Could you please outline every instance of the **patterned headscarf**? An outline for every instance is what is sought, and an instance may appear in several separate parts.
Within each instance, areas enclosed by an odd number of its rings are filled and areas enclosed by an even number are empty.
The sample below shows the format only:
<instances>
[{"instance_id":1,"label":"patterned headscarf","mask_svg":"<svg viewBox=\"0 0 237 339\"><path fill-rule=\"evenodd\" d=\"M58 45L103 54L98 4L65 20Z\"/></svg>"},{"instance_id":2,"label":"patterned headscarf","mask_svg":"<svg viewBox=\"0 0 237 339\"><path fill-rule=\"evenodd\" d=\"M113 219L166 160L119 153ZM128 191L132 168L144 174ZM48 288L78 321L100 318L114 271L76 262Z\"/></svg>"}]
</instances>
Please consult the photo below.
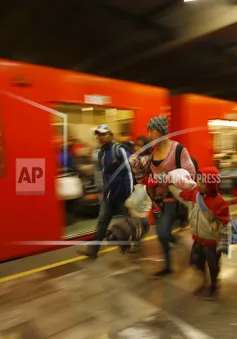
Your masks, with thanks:
<instances>
[{"instance_id":1,"label":"patterned headscarf","mask_svg":"<svg viewBox=\"0 0 237 339\"><path fill-rule=\"evenodd\" d=\"M168 121L166 116L159 116L152 118L149 122L146 128L152 130L156 130L158 131L163 135L167 135L168 133Z\"/></svg>"}]
</instances>

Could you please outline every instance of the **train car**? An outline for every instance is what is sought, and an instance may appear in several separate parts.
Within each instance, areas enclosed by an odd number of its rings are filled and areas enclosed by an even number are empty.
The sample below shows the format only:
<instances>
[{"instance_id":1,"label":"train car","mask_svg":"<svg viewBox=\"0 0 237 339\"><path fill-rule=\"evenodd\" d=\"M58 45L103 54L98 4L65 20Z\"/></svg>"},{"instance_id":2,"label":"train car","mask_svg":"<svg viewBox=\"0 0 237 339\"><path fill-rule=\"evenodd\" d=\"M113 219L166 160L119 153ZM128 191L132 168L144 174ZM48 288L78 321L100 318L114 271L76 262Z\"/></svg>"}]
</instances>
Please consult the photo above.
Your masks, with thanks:
<instances>
[{"instance_id":1,"label":"train car","mask_svg":"<svg viewBox=\"0 0 237 339\"><path fill-rule=\"evenodd\" d=\"M232 121L237 121L237 103L229 101L193 94L175 96L171 97L171 109L172 113L171 128L172 133L178 132L175 138L178 141L188 147L190 154L198 160L199 167L214 165L214 153L217 151L214 140L214 135L211 130L211 121L221 121L225 120ZM180 130L184 132L183 134L179 134Z\"/></svg>"},{"instance_id":2,"label":"train car","mask_svg":"<svg viewBox=\"0 0 237 339\"><path fill-rule=\"evenodd\" d=\"M220 187L225 195L226 193L229 199L236 202L236 198L230 196L237 196L237 107L237 103L219 99L192 94L173 96L171 100L172 113L171 126L172 133L176 134L175 139L187 147L190 153L197 161L200 168L206 166L215 166L219 168L222 178Z\"/></svg>"},{"instance_id":3,"label":"train car","mask_svg":"<svg viewBox=\"0 0 237 339\"><path fill-rule=\"evenodd\" d=\"M0 134L1 138L0 149L0 227L1 231L0 244L0 262L16 258L27 256L57 248L54 242L65 239L69 240L81 237L88 237L93 235L96 223L96 216L76 215L76 220L68 220L67 215L67 209L73 209L73 204L58 198L56 187L58 171L58 151L56 145L61 143L60 138L65 138L65 131L70 130L66 140L77 140L78 161L77 165L84 174L84 185L88 191L83 201L92 208L98 194L93 191L94 184L90 182L92 164L88 162L88 153L84 151L96 147L93 133L95 126L101 123L108 123L117 136L121 131L127 131L133 139L142 134L146 134L146 126L149 119L155 115L162 114L170 115L170 99L168 90L144 85L73 72L10 61L0 59ZM78 199L75 203L80 207L83 199Z\"/></svg>"}]
</instances>

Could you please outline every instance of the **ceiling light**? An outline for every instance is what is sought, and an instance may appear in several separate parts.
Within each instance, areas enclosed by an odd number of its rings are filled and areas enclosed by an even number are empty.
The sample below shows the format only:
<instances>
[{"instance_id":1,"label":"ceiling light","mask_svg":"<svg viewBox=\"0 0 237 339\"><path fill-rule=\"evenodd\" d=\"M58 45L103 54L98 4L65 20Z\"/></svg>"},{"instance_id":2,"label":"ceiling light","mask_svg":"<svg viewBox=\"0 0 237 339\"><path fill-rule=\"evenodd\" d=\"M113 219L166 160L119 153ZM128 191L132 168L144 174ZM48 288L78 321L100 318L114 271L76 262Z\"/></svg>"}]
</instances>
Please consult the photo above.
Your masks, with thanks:
<instances>
[{"instance_id":1,"label":"ceiling light","mask_svg":"<svg viewBox=\"0 0 237 339\"><path fill-rule=\"evenodd\" d=\"M208 122L208 125L212 127L237 127L237 121L220 120L219 120L212 120Z\"/></svg>"},{"instance_id":2,"label":"ceiling light","mask_svg":"<svg viewBox=\"0 0 237 339\"><path fill-rule=\"evenodd\" d=\"M83 111L93 111L93 107L86 107L84 108L80 109Z\"/></svg>"},{"instance_id":3,"label":"ceiling light","mask_svg":"<svg viewBox=\"0 0 237 339\"><path fill-rule=\"evenodd\" d=\"M198 0L184 0L184 2L193 2Z\"/></svg>"}]
</instances>

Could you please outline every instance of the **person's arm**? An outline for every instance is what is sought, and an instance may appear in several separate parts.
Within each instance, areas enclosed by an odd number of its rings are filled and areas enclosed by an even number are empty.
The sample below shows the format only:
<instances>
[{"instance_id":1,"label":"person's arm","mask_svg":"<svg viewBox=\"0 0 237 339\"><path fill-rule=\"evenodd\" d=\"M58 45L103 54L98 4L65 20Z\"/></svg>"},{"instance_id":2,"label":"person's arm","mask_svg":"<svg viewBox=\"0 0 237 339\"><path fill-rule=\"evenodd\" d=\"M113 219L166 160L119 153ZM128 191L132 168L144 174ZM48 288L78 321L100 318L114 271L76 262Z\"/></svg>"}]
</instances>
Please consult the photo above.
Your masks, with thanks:
<instances>
[{"instance_id":1,"label":"person's arm","mask_svg":"<svg viewBox=\"0 0 237 339\"><path fill-rule=\"evenodd\" d=\"M195 190L183 190L173 185L169 185L168 187L170 192L172 193L173 197L179 201L181 203L189 207L190 203L196 202L196 197L197 191Z\"/></svg>"},{"instance_id":2,"label":"person's arm","mask_svg":"<svg viewBox=\"0 0 237 339\"><path fill-rule=\"evenodd\" d=\"M138 168L140 160L138 155L136 154L132 154L129 158L129 162L131 166L134 171Z\"/></svg>"},{"instance_id":3,"label":"person's arm","mask_svg":"<svg viewBox=\"0 0 237 339\"><path fill-rule=\"evenodd\" d=\"M145 156L138 156L137 154L133 154L129 157L129 161L132 168L136 177L136 171L141 170L147 170L148 173L149 171L151 159L149 155ZM162 173L159 175L154 176L152 173L150 173L146 175L141 179L136 178L137 182L144 185L148 188L151 188L156 187L162 182L164 178L164 174Z\"/></svg>"},{"instance_id":4,"label":"person's arm","mask_svg":"<svg viewBox=\"0 0 237 339\"><path fill-rule=\"evenodd\" d=\"M186 148L183 148L180 159L181 167L189 172L193 180L195 180L196 176L196 170L192 160L188 151Z\"/></svg>"},{"instance_id":5,"label":"person's arm","mask_svg":"<svg viewBox=\"0 0 237 339\"><path fill-rule=\"evenodd\" d=\"M136 154L132 154L129 158L129 162L131 166L134 171L139 170L148 169L150 165L150 157L148 156L140 156Z\"/></svg>"},{"instance_id":6,"label":"person's arm","mask_svg":"<svg viewBox=\"0 0 237 339\"><path fill-rule=\"evenodd\" d=\"M214 208L213 213L216 219L220 221L219 222L223 224L223 227L225 227L228 223L230 219L230 215L229 206L227 202L222 199L218 199L220 200L218 201L214 204Z\"/></svg>"}]
</instances>

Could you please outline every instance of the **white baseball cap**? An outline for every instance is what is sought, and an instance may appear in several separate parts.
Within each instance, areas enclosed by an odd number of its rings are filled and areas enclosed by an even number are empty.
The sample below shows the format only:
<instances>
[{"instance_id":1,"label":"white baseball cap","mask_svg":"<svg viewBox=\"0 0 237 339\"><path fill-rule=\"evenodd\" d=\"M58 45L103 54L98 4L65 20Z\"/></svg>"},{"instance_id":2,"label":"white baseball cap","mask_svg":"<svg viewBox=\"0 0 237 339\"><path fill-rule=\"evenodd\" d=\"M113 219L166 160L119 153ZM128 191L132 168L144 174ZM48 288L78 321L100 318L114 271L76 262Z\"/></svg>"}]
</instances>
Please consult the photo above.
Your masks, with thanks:
<instances>
[{"instance_id":1,"label":"white baseball cap","mask_svg":"<svg viewBox=\"0 0 237 339\"><path fill-rule=\"evenodd\" d=\"M107 126L109 125L103 124L99 125L95 130L95 134L99 134L98 133L102 134L106 133L111 132L109 127Z\"/></svg>"}]
</instances>

